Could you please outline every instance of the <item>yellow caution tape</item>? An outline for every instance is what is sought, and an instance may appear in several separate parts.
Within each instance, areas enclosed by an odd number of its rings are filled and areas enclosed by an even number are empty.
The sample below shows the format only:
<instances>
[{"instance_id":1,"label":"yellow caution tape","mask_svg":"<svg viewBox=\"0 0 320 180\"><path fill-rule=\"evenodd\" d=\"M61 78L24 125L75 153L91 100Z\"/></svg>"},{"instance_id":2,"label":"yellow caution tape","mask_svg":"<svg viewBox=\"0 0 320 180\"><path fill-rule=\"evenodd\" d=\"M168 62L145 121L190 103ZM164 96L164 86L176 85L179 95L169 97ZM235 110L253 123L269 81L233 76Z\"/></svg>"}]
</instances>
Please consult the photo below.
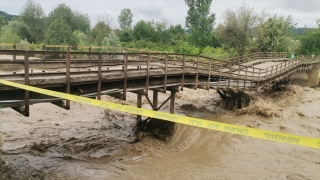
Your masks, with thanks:
<instances>
[{"instance_id":1,"label":"yellow caution tape","mask_svg":"<svg viewBox=\"0 0 320 180\"><path fill-rule=\"evenodd\" d=\"M92 105L97 106L104 108L125 112L138 115L160 119L183 124L199 127L235 134L257 138L279 142L291 144L313 148L320 149L320 138L315 138L300 136L289 134L264 130L245 127L212 121L189 117L162 112L139 108L131 106L118 104L115 103L98 100L67 94L39 88L20 84L0 79L0 83L22 89L48 95L73 101Z\"/></svg>"}]
</instances>

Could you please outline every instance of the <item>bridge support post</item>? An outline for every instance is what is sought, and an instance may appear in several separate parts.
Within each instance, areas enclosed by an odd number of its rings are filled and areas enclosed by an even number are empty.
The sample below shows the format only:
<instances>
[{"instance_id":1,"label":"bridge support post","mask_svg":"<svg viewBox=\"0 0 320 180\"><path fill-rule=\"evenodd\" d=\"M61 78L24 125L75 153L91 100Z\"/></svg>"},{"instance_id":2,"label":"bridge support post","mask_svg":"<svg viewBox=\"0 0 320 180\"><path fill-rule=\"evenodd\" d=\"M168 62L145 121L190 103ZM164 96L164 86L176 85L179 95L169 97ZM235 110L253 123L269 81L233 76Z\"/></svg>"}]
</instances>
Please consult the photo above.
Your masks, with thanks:
<instances>
[{"instance_id":1,"label":"bridge support post","mask_svg":"<svg viewBox=\"0 0 320 180\"><path fill-rule=\"evenodd\" d=\"M155 90L153 92L153 98L152 109L156 111L157 111L158 107L158 92L159 91Z\"/></svg>"},{"instance_id":2,"label":"bridge support post","mask_svg":"<svg viewBox=\"0 0 320 180\"><path fill-rule=\"evenodd\" d=\"M17 60L16 59L16 54L13 54L13 61ZM13 50L16 50L16 44L13 45Z\"/></svg>"},{"instance_id":3,"label":"bridge support post","mask_svg":"<svg viewBox=\"0 0 320 180\"><path fill-rule=\"evenodd\" d=\"M142 107L142 92L137 92L137 107L140 108ZM142 120L142 119L141 115L137 115L137 123L141 122Z\"/></svg>"},{"instance_id":4,"label":"bridge support post","mask_svg":"<svg viewBox=\"0 0 320 180\"><path fill-rule=\"evenodd\" d=\"M100 100L101 100L101 71L102 57L101 53L99 53L98 58L98 80L97 95L97 99Z\"/></svg>"},{"instance_id":5,"label":"bridge support post","mask_svg":"<svg viewBox=\"0 0 320 180\"><path fill-rule=\"evenodd\" d=\"M170 104L170 113L173 114L175 113L175 97L176 91L171 91Z\"/></svg>"},{"instance_id":6,"label":"bridge support post","mask_svg":"<svg viewBox=\"0 0 320 180\"><path fill-rule=\"evenodd\" d=\"M68 47L68 50L66 56L66 93L69 94L70 94L70 47ZM69 110L70 108L70 100L66 100L66 109Z\"/></svg>"},{"instance_id":7,"label":"bridge support post","mask_svg":"<svg viewBox=\"0 0 320 180\"><path fill-rule=\"evenodd\" d=\"M88 56L88 60L91 60L91 55L92 49L90 45L89 50L89 54L86 56Z\"/></svg>"},{"instance_id":8,"label":"bridge support post","mask_svg":"<svg viewBox=\"0 0 320 180\"><path fill-rule=\"evenodd\" d=\"M187 55L183 54L183 66L182 64L183 71L181 83L181 91L183 91L184 85L185 78L184 80L185 76L185 64L186 56Z\"/></svg>"},{"instance_id":9,"label":"bridge support post","mask_svg":"<svg viewBox=\"0 0 320 180\"><path fill-rule=\"evenodd\" d=\"M25 85L29 85L29 51L27 51L26 50L24 59L25 71ZM29 91L25 90L25 103L24 116L29 117Z\"/></svg>"}]
</instances>

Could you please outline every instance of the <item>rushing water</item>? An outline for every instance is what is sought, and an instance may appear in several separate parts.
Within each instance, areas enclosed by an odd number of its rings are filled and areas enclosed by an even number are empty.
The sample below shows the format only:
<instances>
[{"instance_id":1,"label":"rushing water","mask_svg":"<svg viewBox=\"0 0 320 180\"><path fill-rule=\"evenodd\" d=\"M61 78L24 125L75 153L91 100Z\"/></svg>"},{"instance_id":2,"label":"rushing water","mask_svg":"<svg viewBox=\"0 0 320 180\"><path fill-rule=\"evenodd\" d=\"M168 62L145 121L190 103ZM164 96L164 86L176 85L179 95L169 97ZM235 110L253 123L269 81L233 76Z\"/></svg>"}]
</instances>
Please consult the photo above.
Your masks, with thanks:
<instances>
[{"instance_id":1,"label":"rushing water","mask_svg":"<svg viewBox=\"0 0 320 180\"><path fill-rule=\"evenodd\" d=\"M100 141L103 137L107 138L120 131L128 131L124 128L106 133L99 131L90 134L93 136L100 132L99 141L103 142L104 149L92 151L92 147L98 146L96 138L91 138L92 143L83 141L77 142L77 147L83 147L80 145L86 143L91 144L80 150L72 149L67 157L62 148L51 148L42 156L24 152L20 152L20 157L26 158L33 167L44 170L48 174L47 178L54 177L62 179L173 179L251 179L289 179L293 180L302 179L320 179L320 150L286 144L236 135L179 124L174 135L165 142L160 141L147 137L140 142L131 145L118 139L122 138L121 134L116 141ZM238 115L234 112L228 112L214 105L212 96L216 96L214 92L187 90L178 94L177 101L180 108L182 104L192 103L194 108L186 110L178 109L178 112L191 116L222 122L286 133L320 138L320 88L313 89L294 86L289 91L267 94L255 94L254 104L248 107L247 114ZM83 115L89 112L95 113L99 111L85 107L83 114L71 115L76 119L87 116ZM84 120L80 122L71 120L76 127L91 126L90 124L82 124ZM81 131L73 133L73 138L91 132ZM59 131L60 138L73 129L67 131ZM75 140L71 138L67 140L62 140L58 143L62 144ZM127 119L119 114L113 116L118 119ZM5 142L4 146L9 146L17 143L11 142ZM30 139L35 139L37 135L35 131ZM67 128L69 121L60 126ZM12 113L6 110L4 114L9 115ZM46 135L55 131L47 130ZM131 135L125 134L124 139ZM64 117L59 115L55 118ZM34 120L28 119L30 123ZM91 122L90 119L84 122ZM7 135L5 140L9 139Z\"/></svg>"}]
</instances>

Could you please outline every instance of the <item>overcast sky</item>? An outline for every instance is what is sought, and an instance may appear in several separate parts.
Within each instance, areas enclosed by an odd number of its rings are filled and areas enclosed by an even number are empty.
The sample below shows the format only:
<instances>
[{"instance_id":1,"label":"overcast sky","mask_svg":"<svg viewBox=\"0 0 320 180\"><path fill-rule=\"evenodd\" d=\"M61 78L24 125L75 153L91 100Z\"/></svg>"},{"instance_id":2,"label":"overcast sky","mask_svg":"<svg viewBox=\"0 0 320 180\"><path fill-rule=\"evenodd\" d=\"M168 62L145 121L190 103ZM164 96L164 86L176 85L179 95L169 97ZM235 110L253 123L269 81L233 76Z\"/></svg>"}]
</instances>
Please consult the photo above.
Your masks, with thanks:
<instances>
[{"instance_id":1,"label":"overcast sky","mask_svg":"<svg viewBox=\"0 0 320 180\"><path fill-rule=\"evenodd\" d=\"M91 25L94 26L98 21L102 14L109 12L113 17L113 28L119 27L117 19L122 9L126 8L130 8L134 16L133 19L133 24L142 19L145 20L150 20L161 21L164 19L173 24L180 24L185 25L185 18L187 15L188 8L185 4L184 0L33 0L41 5L47 15L60 3L64 3L73 10L88 14L91 20ZM317 27L316 22L316 18L320 19L320 0L212 0L211 11L216 14L216 26L222 21L221 16L225 10L229 8L234 9L245 3L254 8L256 12L260 12L264 9L273 14L289 15L293 15L293 20L297 23L297 27ZM12 14L17 15L22 11L23 7L27 0L0 0L0 10Z\"/></svg>"}]
</instances>

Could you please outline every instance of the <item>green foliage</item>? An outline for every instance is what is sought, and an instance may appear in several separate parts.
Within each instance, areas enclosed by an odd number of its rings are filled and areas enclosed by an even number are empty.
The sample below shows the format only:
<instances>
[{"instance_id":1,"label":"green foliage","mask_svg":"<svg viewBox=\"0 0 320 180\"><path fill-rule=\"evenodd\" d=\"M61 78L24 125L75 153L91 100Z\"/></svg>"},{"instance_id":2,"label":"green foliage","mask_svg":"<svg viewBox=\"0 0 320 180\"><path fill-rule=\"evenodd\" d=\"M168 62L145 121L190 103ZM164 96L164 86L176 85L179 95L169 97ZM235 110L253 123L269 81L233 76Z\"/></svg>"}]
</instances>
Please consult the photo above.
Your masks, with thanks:
<instances>
[{"instance_id":1,"label":"green foliage","mask_svg":"<svg viewBox=\"0 0 320 180\"><path fill-rule=\"evenodd\" d=\"M192 45L187 42L179 41L177 44L177 48L175 50L176 53L186 54L190 54L197 55L200 53L200 49L195 46Z\"/></svg>"},{"instance_id":2,"label":"green foliage","mask_svg":"<svg viewBox=\"0 0 320 180\"><path fill-rule=\"evenodd\" d=\"M11 43L15 44L20 42L20 37L16 35L17 34L11 32L10 30L6 30L4 34L1 35L0 42L3 43Z\"/></svg>"},{"instance_id":3,"label":"green foliage","mask_svg":"<svg viewBox=\"0 0 320 180\"><path fill-rule=\"evenodd\" d=\"M217 59L226 59L234 56L235 54L235 49L231 48L232 49L225 50L222 48L216 48L208 46L206 47L202 50L202 51L201 55Z\"/></svg>"},{"instance_id":4,"label":"green foliage","mask_svg":"<svg viewBox=\"0 0 320 180\"><path fill-rule=\"evenodd\" d=\"M59 19L63 19L67 24L70 28L72 32L76 30L79 30L86 34L89 33L90 27L90 20L88 15L86 14L82 14L79 12L73 12L70 7L69 7L63 3L61 4L60 4L51 12L50 13L48 17L48 24L51 24L54 20Z\"/></svg>"},{"instance_id":5,"label":"green foliage","mask_svg":"<svg viewBox=\"0 0 320 180\"><path fill-rule=\"evenodd\" d=\"M222 24L219 25L216 31L220 39L227 45L236 49L236 50L239 55L243 55L247 50L246 49L250 42L250 39L252 39L254 34L252 31L256 28L254 28L258 23L261 18L257 13L255 13L253 8L251 8L245 4L244 3L241 7L235 10L229 9L226 10L223 15L223 20Z\"/></svg>"},{"instance_id":6,"label":"green foliage","mask_svg":"<svg viewBox=\"0 0 320 180\"><path fill-rule=\"evenodd\" d=\"M81 46L87 46L88 44L88 36L84 33L79 30L77 30L73 32L73 35L77 38L79 42L78 45Z\"/></svg>"},{"instance_id":7,"label":"green foliage","mask_svg":"<svg viewBox=\"0 0 320 180\"><path fill-rule=\"evenodd\" d=\"M131 25L133 20L132 21L133 15L130 9L126 8L122 10L118 18L118 21L120 25L121 30L130 29L131 29Z\"/></svg>"},{"instance_id":8,"label":"green foliage","mask_svg":"<svg viewBox=\"0 0 320 180\"><path fill-rule=\"evenodd\" d=\"M2 16L5 20L7 22L18 18L20 16L14 15L12 15L2 11L0 11L0 16Z\"/></svg>"},{"instance_id":9,"label":"green foliage","mask_svg":"<svg viewBox=\"0 0 320 180\"><path fill-rule=\"evenodd\" d=\"M45 35L45 41L43 41L47 44L60 45L72 45L74 46L78 44L79 43L77 38L76 37L72 32L70 28L66 22L62 19L55 19L50 25Z\"/></svg>"},{"instance_id":10,"label":"green foliage","mask_svg":"<svg viewBox=\"0 0 320 180\"><path fill-rule=\"evenodd\" d=\"M101 45L104 46L108 46L121 47L120 41L118 37L117 37L113 31L107 36L109 37L106 37L102 40Z\"/></svg>"},{"instance_id":11,"label":"green foliage","mask_svg":"<svg viewBox=\"0 0 320 180\"><path fill-rule=\"evenodd\" d=\"M101 43L104 38L107 37L108 34L111 33L111 28L103 22L101 21L102 22L98 22L90 33L89 43L92 43L97 46L101 46Z\"/></svg>"},{"instance_id":12,"label":"green foliage","mask_svg":"<svg viewBox=\"0 0 320 180\"><path fill-rule=\"evenodd\" d=\"M129 42L133 41L133 31L130 29L124 29L126 30L122 30L119 34L119 38L121 42Z\"/></svg>"},{"instance_id":13,"label":"green foliage","mask_svg":"<svg viewBox=\"0 0 320 180\"><path fill-rule=\"evenodd\" d=\"M79 30L84 33L87 34L90 32L90 24L91 22L89 18L88 14L82 14L79 12L73 12L74 17L73 18L73 22L76 22L74 29L77 30Z\"/></svg>"},{"instance_id":14,"label":"green foliage","mask_svg":"<svg viewBox=\"0 0 320 180\"><path fill-rule=\"evenodd\" d=\"M186 18L186 26L189 30L191 34L190 35L190 42L195 45L199 47L203 47L207 46L210 42L211 38L209 38L213 30L213 27L215 19L215 14L211 13L210 11L210 7L212 0L185 0L185 2L189 8L188 12L188 16Z\"/></svg>"},{"instance_id":15,"label":"green foliage","mask_svg":"<svg viewBox=\"0 0 320 180\"><path fill-rule=\"evenodd\" d=\"M24 6L23 10L20 14L20 17L22 21L26 26L26 30L27 31L22 34L27 34L27 36L22 38L27 38L28 41L31 42L35 43L40 42L44 39L44 35L46 30L45 18L46 16L40 4L38 4L31 0L28 0Z\"/></svg>"},{"instance_id":16,"label":"green foliage","mask_svg":"<svg viewBox=\"0 0 320 180\"><path fill-rule=\"evenodd\" d=\"M180 24L173 26L172 24L168 30L169 38L169 42L165 42L172 45L176 45L177 43L177 42L181 41L185 41L187 40L187 36L185 31Z\"/></svg>"},{"instance_id":17,"label":"green foliage","mask_svg":"<svg viewBox=\"0 0 320 180\"><path fill-rule=\"evenodd\" d=\"M10 30L12 32L16 34L22 39L27 39L27 37L29 37L28 31L27 27L28 28L25 24L25 23L20 20L14 20L10 21L7 25L2 28L2 31L5 32L6 30Z\"/></svg>"},{"instance_id":18,"label":"green foliage","mask_svg":"<svg viewBox=\"0 0 320 180\"><path fill-rule=\"evenodd\" d=\"M317 20L319 28L318 26L318 28L308 32L303 36L302 36L300 40L301 44L299 50L297 51L301 54L309 55L313 54L318 55L320 54L320 22L318 21Z\"/></svg>"},{"instance_id":19,"label":"green foliage","mask_svg":"<svg viewBox=\"0 0 320 180\"><path fill-rule=\"evenodd\" d=\"M3 27L7 25L8 23L5 18L1 15L0 16L0 34L1 32Z\"/></svg>"},{"instance_id":20,"label":"green foliage","mask_svg":"<svg viewBox=\"0 0 320 180\"><path fill-rule=\"evenodd\" d=\"M292 43L292 39L290 39L290 37L296 25L293 21L291 16L286 17L274 15L275 16L271 17L265 22L260 25L259 28L257 39L258 47L260 51L267 52L287 52L289 49L289 44Z\"/></svg>"},{"instance_id":21,"label":"green foliage","mask_svg":"<svg viewBox=\"0 0 320 180\"><path fill-rule=\"evenodd\" d=\"M141 20L134 26L133 31L133 35L134 39L138 41L141 40L156 42L159 42L160 40L160 35L156 32L155 28L155 24L154 21L148 22Z\"/></svg>"}]
</instances>

